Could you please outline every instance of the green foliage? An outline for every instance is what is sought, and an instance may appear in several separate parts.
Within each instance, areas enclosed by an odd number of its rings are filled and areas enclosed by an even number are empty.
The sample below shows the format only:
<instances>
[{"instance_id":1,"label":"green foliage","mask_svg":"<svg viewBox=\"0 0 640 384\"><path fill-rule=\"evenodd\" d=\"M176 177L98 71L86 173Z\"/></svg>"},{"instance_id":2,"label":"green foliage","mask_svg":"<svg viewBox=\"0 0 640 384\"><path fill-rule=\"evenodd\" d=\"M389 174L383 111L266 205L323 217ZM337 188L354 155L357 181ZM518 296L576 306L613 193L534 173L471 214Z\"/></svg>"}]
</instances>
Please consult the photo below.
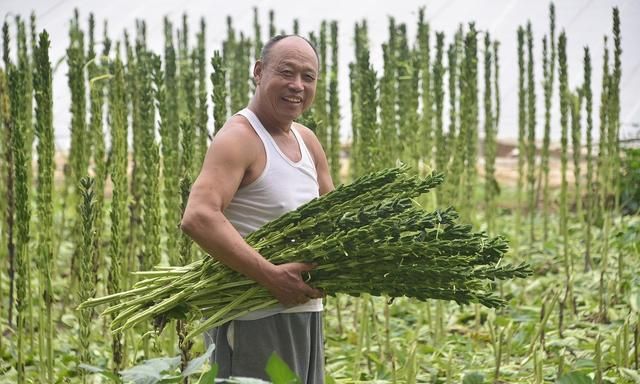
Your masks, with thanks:
<instances>
[{"instance_id":1,"label":"green foliage","mask_svg":"<svg viewBox=\"0 0 640 384\"><path fill-rule=\"evenodd\" d=\"M302 381L295 374L279 356L274 352L270 357L265 368L265 370L271 380L273 384L298 384Z\"/></svg>"},{"instance_id":2,"label":"green foliage","mask_svg":"<svg viewBox=\"0 0 640 384\"><path fill-rule=\"evenodd\" d=\"M637 187L640 186L640 149L636 148L631 148L623 150L623 164L621 173L624 180L620 194L620 198L622 211L626 214L637 214L640 210L640 188Z\"/></svg>"}]
</instances>

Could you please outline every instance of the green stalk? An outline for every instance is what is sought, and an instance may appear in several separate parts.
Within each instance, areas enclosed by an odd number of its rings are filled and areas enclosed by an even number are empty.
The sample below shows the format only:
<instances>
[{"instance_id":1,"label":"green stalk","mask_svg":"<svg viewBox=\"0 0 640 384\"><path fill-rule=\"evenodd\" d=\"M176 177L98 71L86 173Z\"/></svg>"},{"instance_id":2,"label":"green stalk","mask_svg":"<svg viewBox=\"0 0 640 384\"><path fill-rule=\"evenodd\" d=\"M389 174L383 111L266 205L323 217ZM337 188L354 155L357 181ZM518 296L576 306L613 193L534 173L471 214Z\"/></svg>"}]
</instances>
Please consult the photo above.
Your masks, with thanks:
<instances>
[{"instance_id":1,"label":"green stalk","mask_svg":"<svg viewBox=\"0 0 640 384\"><path fill-rule=\"evenodd\" d=\"M592 140L593 120L592 116L593 106L591 86L591 62L589 48L585 46L584 51L584 77L582 89L585 100L586 118L587 169L586 192L586 217L585 250L584 271L586 272L592 269L591 254L592 237L591 228L593 221L594 198L593 187L594 180L593 171L594 166L593 161L593 145Z\"/></svg>"},{"instance_id":2,"label":"green stalk","mask_svg":"<svg viewBox=\"0 0 640 384\"><path fill-rule=\"evenodd\" d=\"M570 92L568 89L568 74L566 52L566 36L563 30L560 35L558 45L559 73L559 82L560 108L561 118L560 122L561 126L561 144L562 148L561 155L561 171L562 179L561 184L560 207L560 230L562 235L563 247L563 252L565 275L567 287L566 294L561 305L563 309L567 302L571 303L571 280L573 264L569 253L568 220L567 181L567 160L568 141L567 137L568 131L568 116L570 105Z\"/></svg>"},{"instance_id":3,"label":"green stalk","mask_svg":"<svg viewBox=\"0 0 640 384\"><path fill-rule=\"evenodd\" d=\"M201 19L200 26L200 30L197 36L197 47L196 49L197 55L195 63L197 65L198 79L198 89L196 117L196 126L198 138L198 156L195 160L195 164L202 164L208 147L208 143L210 136L207 126L208 120L207 89L206 84L207 80L206 67L206 47L205 43L206 29L205 19Z\"/></svg>"},{"instance_id":4,"label":"green stalk","mask_svg":"<svg viewBox=\"0 0 640 384\"><path fill-rule=\"evenodd\" d=\"M258 9L257 7L253 7L253 17L254 39L254 60L259 60L261 56L261 52L262 50L263 44L261 36L261 26L259 22Z\"/></svg>"},{"instance_id":5,"label":"green stalk","mask_svg":"<svg viewBox=\"0 0 640 384\"><path fill-rule=\"evenodd\" d=\"M10 145L6 145L4 156L6 163L5 173L2 176L5 177L7 197L6 200L6 227L3 227L3 233L6 233L6 245L7 249L9 286L8 296L8 323L10 327L13 322L15 275L16 254L14 233L16 204L15 200L14 179L14 171L15 166L13 154L14 152ZM6 72L3 72L3 81L1 84L3 89L0 107L2 110L3 119L2 120L5 143L13 143L13 137L15 128L14 123L15 118L12 117L11 100L12 91L10 87L12 83L11 72L16 69L11 62L9 56L9 48L10 40L7 21L3 25L3 58Z\"/></svg>"},{"instance_id":6,"label":"green stalk","mask_svg":"<svg viewBox=\"0 0 640 384\"><path fill-rule=\"evenodd\" d=\"M416 159L416 151L415 144L417 140L417 136L416 127L418 123L418 119L417 110L418 104L417 83L414 78L416 70L414 64L413 53L409 47L406 26L403 22L397 27L398 49L397 55L398 60L397 65L397 87L396 120L398 121L399 143L403 151L398 153L403 161L418 171L418 162Z\"/></svg>"},{"instance_id":7,"label":"green stalk","mask_svg":"<svg viewBox=\"0 0 640 384\"><path fill-rule=\"evenodd\" d=\"M622 71L621 64L621 54L620 17L618 7L613 7L613 14L614 62L609 93L609 106L608 143L610 147L610 154L612 185L615 201L614 208L614 212L620 212L620 195L622 179L620 144L620 87ZM617 271L618 291L621 296L625 295L626 285L624 282L624 251L620 250L618 257L618 267Z\"/></svg>"},{"instance_id":8,"label":"green stalk","mask_svg":"<svg viewBox=\"0 0 640 384\"><path fill-rule=\"evenodd\" d=\"M21 102L18 117L22 121L24 132L24 143L25 167L27 188L31 188L33 176L32 165L32 153L34 133L33 122L33 68L32 61L28 52L26 30L25 22L18 16L16 16L17 38L17 46L18 66L17 70L24 74L24 97ZM35 343L34 332L35 326L33 310L33 304L32 277L31 273L33 260L27 244L27 252L23 255L25 258L26 271L25 280L26 284L27 316L27 321L29 328L29 345L31 350L35 351ZM29 200L26 204L30 204Z\"/></svg>"},{"instance_id":9,"label":"green stalk","mask_svg":"<svg viewBox=\"0 0 640 384\"><path fill-rule=\"evenodd\" d=\"M387 43L382 45L384 64L383 75L380 81L380 111L381 137L383 145L381 150L385 166L394 166L397 158L397 153L396 149L398 145L397 122L395 108L395 101L397 96L396 83L397 60L396 59L396 42L394 30L395 28L395 22L393 18L390 18L389 35L389 39Z\"/></svg>"},{"instance_id":10,"label":"green stalk","mask_svg":"<svg viewBox=\"0 0 640 384\"><path fill-rule=\"evenodd\" d=\"M329 78L328 101L329 105L328 122L330 129L329 161L332 179L335 184L340 184L340 170L341 166L340 161L340 154L341 150L340 139L340 105L338 93L338 25L336 21L332 21L330 26L331 30L331 66Z\"/></svg>"},{"instance_id":11,"label":"green stalk","mask_svg":"<svg viewBox=\"0 0 640 384\"><path fill-rule=\"evenodd\" d=\"M545 123L541 161L541 179L543 198L543 241L548 240L549 226L549 163L550 130L551 122L551 107L554 85L555 68L556 58L555 23L555 5L551 2L549 6L550 34L548 39L550 47L550 56L547 60L547 44L546 35L543 39L543 66L545 109Z\"/></svg>"},{"instance_id":12,"label":"green stalk","mask_svg":"<svg viewBox=\"0 0 640 384\"><path fill-rule=\"evenodd\" d=\"M110 250L111 262L108 279L107 291L110 295L121 291L122 285L122 266L126 256L124 240L126 234L128 185L127 174L128 155L127 144L127 113L124 68L120 59L118 46L116 50L117 54L112 67L113 77L110 83L109 98L109 116L111 139L111 179L113 187L111 203L111 233ZM112 368L115 373L123 368L123 351L122 336L119 332L112 335ZM113 317L117 316L116 312Z\"/></svg>"},{"instance_id":13,"label":"green stalk","mask_svg":"<svg viewBox=\"0 0 640 384\"><path fill-rule=\"evenodd\" d=\"M71 140L69 158L71 173L65 188L71 190L68 205L75 208L79 201L77 190L80 180L86 173L88 165L88 158L89 152L87 146L89 140L86 119L86 94L85 73L84 32L80 29L78 12L76 9L71 23L69 32L70 42L67 50L68 80L71 96ZM73 244L81 244L80 224L76 219L70 226L72 231L71 240ZM77 271L78 265L78 250L74 250L71 263L71 279L73 282L78 275Z\"/></svg>"},{"instance_id":14,"label":"green stalk","mask_svg":"<svg viewBox=\"0 0 640 384\"><path fill-rule=\"evenodd\" d=\"M437 170L446 171L449 155L446 149L446 138L444 135L444 124L443 120L444 106L444 78L445 68L443 64L444 36L443 32L436 32L436 48L435 59L433 65L433 71L431 84L432 88L429 92L433 92L433 120L434 136L435 158L435 166ZM437 191L437 201L440 205L445 199L441 191Z\"/></svg>"},{"instance_id":15,"label":"green stalk","mask_svg":"<svg viewBox=\"0 0 640 384\"><path fill-rule=\"evenodd\" d=\"M584 219L582 213L582 195L580 187L580 172L581 152L581 119L582 97L582 91L578 90L576 94L572 95L571 100L571 128L572 148L573 160L574 182L574 200L576 203L576 213L578 222L582 224Z\"/></svg>"},{"instance_id":16,"label":"green stalk","mask_svg":"<svg viewBox=\"0 0 640 384\"><path fill-rule=\"evenodd\" d=\"M213 89L212 99L214 123L214 136L223 125L227 118L227 94L225 85L226 81L226 69L223 63L223 59L220 55L219 51L216 50L211 60L212 72L210 76Z\"/></svg>"},{"instance_id":17,"label":"green stalk","mask_svg":"<svg viewBox=\"0 0 640 384\"><path fill-rule=\"evenodd\" d=\"M276 30L274 18L274 12L271 8L271 10L269 10L269 38L274 37L276 34Z\"/></svg>"},{"instance_id":18,"label":"green stalk","mask_svg":"<svg viewBox=\"0 0 640 384\"><path fill-rule=\"evenodd\" d=\"M79 194L82 198L78 208L82 224L82 242L80 245L80 269L78 299L80 304L95 295L96 289L93 278L93 262L95 250L94 235L95 237L95 194L93 189L94 183L93 179L87 177L81 179L79 187ZM93 308L84 308L79 310L79 333L78 337L79 363L91 364L92 358L91 359L90 341L93 312ZM88 382L88 375L85 370L79 369L81 373L81 377L83 384Z\"/></svg>"},{"instance_id":19,"label":"green stalk","mask_svg":"<svg viewBox=\"0 0 640 384\"><path fill-rule=\"evenodd\" d=\"M367 48L363 48L360 59L359 68L359 91L361 106L360 105L361 114L359 139L359 159L362 172L376 170L379 165L377 160L378 156L377 148L380 148L379 131L377 121L377 114L376 75L371 64L369 62L369 53Z\"/></svg>"},{"instance_id":20,"label":"green stalk","mask_svg":"<svg viewBox=\"0 0 640 384\"><path fill-rule=\"evenodd\" d=\"M452 44L450 44L447 52L448 66L449 114L448 134L445 138L444 142L448 145L453 146L457 142L458 128L457 89L458 76L457 49L458 34L456 34L456 41ZM443 191L444 199L454 202L455 187L457 186L460 174L455 172L457 166L455 152L453 154L447 153L447 157L443 157L445 168L448 172L448 184ZM453 158L453 162L449 161Z\"/></svg>"},{"instance_id":21,"label":"green stalk","mask_svg":"<svg viewBox=\"0 0 640 384\"><path fill-rule=\"evenodd\" d=\"M418 146L418 154L423 157L424 164L430 167L435 166L433 147L433 107L431 85L430 38L430 27L424 18L425 8L421 7L419 10L417 39L418 53L418 61L419 65L415 70L419 70L421 90L422 114L420 120L420 124ZM442 129L442 111L440 111L440 129ZM440 49L440 62L442 59L442 46ZM442 79L440 79L440 90L442 87Z\"/></svg>"},{"instance_id":22,"label":"green stalk","mask_svg":"<svg viewBox=\"0 0 640 384\"><path fill-rule=\"evenodd\" d=\"M471 219L472 208L475 204L474 191L477 175L476 165L477 161L478 133L478 112L479 108L478 104L477 35L474 23L470 23L468 32L465 38L465 43L464 47L465 57L463 68L465 75L465 81L461 83L464 89L461 93L463 104L461 111L463 117L463 121L467 125L465 130L467 135L466 144L465 185L464 198L465 208L462 212L463 216ZM462 96L463 92L466 96Z\"/></svg>"},{"instance_id":23,"label":"green stalk","mask_svg":"<svg viewBox=\"0 0 640 384\"><path fill-rule=\"evenodd\" d=\"M519 253L519 233L522 223L522 199L524 179L524 171L526 155L526 146L525 141L527 122L526 99L525 70L524 45L525 30L519 25L517 32L518 78L518 168L517 191L517 201L515 225L514 249L517 256Z\"/></svg>"},{"instance_id":24,"label":"green stalk","mask_svg":"<svg viewBox=\"0 0 640 384\"><path fill-rule=\"evenodd\" d=\"M317 79L316 92L313 107L314 118L317 124L316 134L325 152L328 152L329 138L328 112L327 95L327 82L329 77L327 71L327 22L322 20L319 35L319 71Z\"/></svg>"},{"instance_id":25,"label":"green stalk","mask_svg":"<svg viewBox=\"0 0 640 384\"><path fill-rule=\"evenodd\" d=\"M9 192L5 177L10 173L10 168L7 160L8 154L11 150L8 144L11 141L7 138L10 127L10 123L9 118L10 114L9 107L9 101L6 75L4 70L0 69L0 129L2 133L0 136L0 162L0 177L3 181L0 185L0 196L12 196L12 191ZM9 261L8 254L4 252L7 250L9 230L8 226L9 204L7 199L0 199L0 262L4 265L8 265ZM0 313L4 313L5 292L4 287L4 275L0 273ZM0 339L0 349L3 349L2 339ZM8 324L12 320L8 317Z\"/></svg>"},{"instance_id":26,"label":"green stalk","mask_svg":"<svg viewBox=\"0 0 640 384\"><path fill-rule=\"evenodd\" d=\"M52 311L53 301L52 277L53 265L53 198L54 144L52 110L53 106L52 97L52 71L49 56L50 41L48 33L44 30L40 35L40 39L34 55L35 69L34 85L36 105L36 132L38 139L38 172L37 195L38 219L40 226L38 233L38 268L40 272L40 289L39 296L43 299L44 305L39 316L40 359L41 369L41 379L49 382L54 381L53 370L53 315Z\"/></svg>"},{"instance_id":27,"label":"green stalk","mask_svg":"<svg viewBox=\"0 0 640 384\"><path fill-rule=\"evenodd\" d=\"M527 151L527 177L528 185L527 189L529 224L529 239L530 245L535 239L535 226L534 222L536 209L535 189L536 151L535 135L536 125L536 99L534 69L533 46L533 34L531 24L532 23L528 22L526 32L528 57L527 58L527 92L527 141L526 145Z\"/></svg>"},{"instance_id":28,"label":"green stalk","mask_svg":"<svg viewBox=\"0 0 640 384\"><path fill-rule=\"evenodd\" d=\"M154 68L154 79L156 106L158 110L160 119L158 123L161 141L160 145L162 157L162 170L164 213L166 240L166 249L169 263L175 266L178 262L178 246L179 232L177 225L180 219L180 204L178 192L179 187L179 129L177 93L176 58L172 33L173 27L166 17L164 23L165 40L164 71L159 67Z\"/></svg>"},{"instance_id":29,"label":"green stalk","mask_svg":"<svg viewBox=\"0 0 640 384\"><path fill-rule=\"evenodd\" d=\"M603 226L603 234L600 265L601 265L599 289L599 311L601 320L606 319L606 313L607 301L606 292L607 288L605 279L608 266L608 256L610 217L607 211L607 199L609 195L610 179L610 168L608 136L609 112L607 107L609 104L609 90L611 77L609 73L609 52L607 46L607 39L605 35L604 42L603 71L600 110L600 137L598 163L599 183L600 188L599 201L599 213L604 221Z\"/></svg>"},{"instance_id":30,"label":"green stalk","mask_svg":"<svg viewBox=\"0 0 640 384\"><path fill-rule=\"evenodd\" d=\"M16 208L15 219L17 230L16 242L17 252L15 260L16 270L15 282L16 288L16 296L15 303L17 315L17 354L16 367L18 384L25 383L25 357L24 338L27 331L26 324L29 298L27 294L28 278L28 250L31 214L29 201L29 189L27 171L28 165L27 160L26 137L24 118L25 81L26 73L10 65L9 80L9 85L11 105L11 144L14 162L15 186L15 204Z\"/></svg>"},{"instance_id":31,"label":"green stalk","mask_svg":"<svg viewBox=\"0 0 640 384\"><path fill-rule=\"evenodd\" d=\"M491 73L492 65L491 39L488 31L485 35L484 48L485 48L484 57L484 126L485 136L484 140L485 180L485 208L488 232L493 234L495 225L494 220L494 213L495 209L494 202L498 187L495 177L496 138L494 117L493 117Z\"/></svg>"},{"instance_id":32,"label":"green stalk","mask_svg":"<svg viewBox=\"0 0 640 384\"><path fill-rule=\"evenodd\" d=\"M445 68L442 60L444 52L444 32L436 32L436 53L433 65L433 72L431 85L433 94L433 109L432 113L434 130L433 135L434 140L433 145L435 148L435 165L436 169L444 171L447 169L447 164L449 160L449 152L445 150L447 146L447 141L444 132L444 76ZM436 205L441 204L445 197L441 191L436 191Z\"/></svg>"}]
</instances>

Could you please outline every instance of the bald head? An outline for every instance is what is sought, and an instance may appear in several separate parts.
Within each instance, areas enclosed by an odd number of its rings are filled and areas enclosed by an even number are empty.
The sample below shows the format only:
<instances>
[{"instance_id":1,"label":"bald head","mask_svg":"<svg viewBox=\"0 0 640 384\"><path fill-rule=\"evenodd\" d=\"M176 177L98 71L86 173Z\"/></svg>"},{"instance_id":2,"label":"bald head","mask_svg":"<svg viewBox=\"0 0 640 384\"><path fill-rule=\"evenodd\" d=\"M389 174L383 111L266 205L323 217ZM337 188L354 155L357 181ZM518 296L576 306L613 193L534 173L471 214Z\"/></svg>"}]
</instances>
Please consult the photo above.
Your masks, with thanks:
<instances>
[{"instance_id":1,"label":"bald head","mask_svg":"<svg viewBox=\"0 0 640 384\"><path fill-rule=\"evenodd\" d=\"M286 39L299 39L305 42L313 50L318 64L319 62L319 56L315 46L306 38L302 36L293 34L286 35L277 35L271 38L263 47L261 53L260 61L265 65L267 65L271 57L272 52L275 46L280 42Z\"/></svg>"}]
</instances>

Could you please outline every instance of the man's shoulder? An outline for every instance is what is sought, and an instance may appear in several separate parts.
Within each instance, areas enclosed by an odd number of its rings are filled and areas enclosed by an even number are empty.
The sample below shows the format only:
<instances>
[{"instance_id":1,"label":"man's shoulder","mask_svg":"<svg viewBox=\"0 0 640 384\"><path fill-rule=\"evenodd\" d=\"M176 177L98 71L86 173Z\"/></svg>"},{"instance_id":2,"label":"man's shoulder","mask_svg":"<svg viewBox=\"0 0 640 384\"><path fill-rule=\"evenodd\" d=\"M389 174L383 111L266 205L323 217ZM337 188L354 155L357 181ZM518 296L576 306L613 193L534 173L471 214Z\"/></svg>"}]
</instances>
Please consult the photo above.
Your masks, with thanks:
<instances>
[{"instance_id":1,"label":"man's shoulder","mask_svg":"<svg viewBox=\"0 0 640 384\"><path fill-rule=\"evenodd\" d=\"M313 130L297 122L293 122L293 125L300 134L304 140L307 145L317 142L318 140Z\"/></svg>"},{"instance_id":2,"label":"man's shoulder","mask_svg":"<svg viewBox=\"0 0 640 384\"><path fill-rule=\"evenodd\" d=\"M227 136L229 135L238 136L236 135L243 136L248 135L255 136L256 134L254 130L249 122L244 116L240 115L234 115L229 118L220 129L216 135L216 136L221 135Z\"/></svg>"}]
</instances>

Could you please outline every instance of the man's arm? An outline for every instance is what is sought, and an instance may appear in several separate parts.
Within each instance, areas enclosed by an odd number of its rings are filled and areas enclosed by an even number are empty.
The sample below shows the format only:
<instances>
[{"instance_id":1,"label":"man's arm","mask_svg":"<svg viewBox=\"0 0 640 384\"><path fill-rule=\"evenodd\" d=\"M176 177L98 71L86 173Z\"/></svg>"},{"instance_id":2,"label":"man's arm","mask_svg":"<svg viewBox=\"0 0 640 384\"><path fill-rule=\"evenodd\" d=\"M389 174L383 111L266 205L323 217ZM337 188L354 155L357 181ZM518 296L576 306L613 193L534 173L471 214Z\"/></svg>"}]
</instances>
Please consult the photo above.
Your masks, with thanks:
<instances>
[{"instance_id":1,"label":"man's arm","mask_svg":"<svg viewBox=\"0 0 640 384\"><path fill-rule=\"evenodd\" d=\"M310 270L312 266L301 263L292 263L280 265L273 265L247 244L223 214L224 210L230 202L241 183L246 171L255 160L257 151L247 150L247 143L255 142L257 138L251 137L256 134L248 131L242 126L233 126L240 123L232 119L228 126L219 132L207 151L201 172L193 184L181 224L182 230L188 235L204 250L226 265L262 285L284 305L293 305L305 302L310 298L321 297L323 293L306 285L300 276L301 272Z\"/></svg>"}]
</instances>

